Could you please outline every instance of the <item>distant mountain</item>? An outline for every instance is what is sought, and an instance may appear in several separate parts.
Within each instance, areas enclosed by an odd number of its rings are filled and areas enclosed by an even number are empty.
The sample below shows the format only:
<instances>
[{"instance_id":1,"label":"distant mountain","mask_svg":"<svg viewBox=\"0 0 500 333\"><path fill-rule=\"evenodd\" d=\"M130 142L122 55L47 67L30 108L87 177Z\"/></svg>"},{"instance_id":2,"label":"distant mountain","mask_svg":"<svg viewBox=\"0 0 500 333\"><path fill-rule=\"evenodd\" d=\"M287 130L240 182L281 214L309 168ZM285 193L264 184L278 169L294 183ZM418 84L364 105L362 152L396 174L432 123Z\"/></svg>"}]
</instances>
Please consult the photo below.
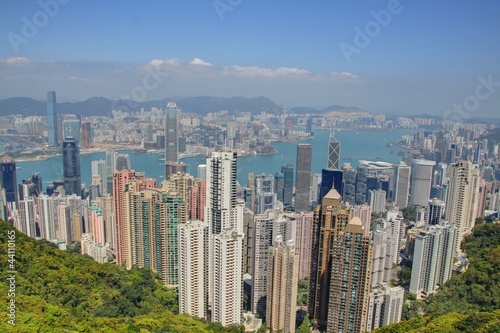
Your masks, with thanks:
<instances>
[{"instance_id":1,"label":"distant mountain","mask_svg":"<svg viewBox=\"0 0 500 333\"><path fill-rule=\"evenodd\" d=\"M93 97L85 101L72 103L66 102L57 104L57 109L58 113L71 114L80 114L86 116L108 115L112 109L126 111L124 112L138 111L142 108L149 109L152 107L158 107L165 108L167 101L175 101L178 107L184 111L204 115L210 112L216 112L222 110L227 110L231 112L250 112L253 114L258 114L262 112L277 114L281 114L284 109L265 96L253 98L237 97L226 98L221 97L202 96L198 97L177 97L139 103L127 100L119 100L115 101L102 97ZM46 115L46 102L23 97L15 97L2 100L0 100L0 116L5 116L13 114L21 114L25 116L36 115Z\"/></svg>"},{"instance_id":2,"label":"distant mountain","mask_svg":"<svg viewBox=\"0 0 500 333\"><path fill-rule=\"evenodd\" d=\"M356 107L350 106L332 105L319 109L318 109L310 107L295 107L290 109L293 113L308 114L324 114L332 112L352 113L357 112L367 112L367 111Z\"/></svg>"},{"instance_id":3,"label":"distant mountain","mask_svg":"<svg viewBox=\"0 0 500 333\"><path fill-rule=\"evenodd\" d=\"M191 112L202 115L223 110L227 110L232 113L243 112L249 112L253 114L259 114L263 112L271 113L277 115L282 114L284 108L278 105L269 98L262 96L254 98L238 97L225 98L225 97L206 96L190 97L179 97L175 97L137 103L129 100L112 100L102 97L93 97L84 101L78 102L65 102L57 104L57 112L63 114L79 114L87 116L110 115L111 110L120 110L125 112L138 111L142 108L148 110L153 107L164 108L169 101L174 101L180 109L186 112ZM20 114L24 116L46 115L46 102L24 97L15 97L1 100L0 101L0 116L5 116L13 114ZM291 109L292 112L303 114L325 114L332 111L339 112L367 112L357 107L348 106L333 105L320 109L309 107L296 107Z\"/></svg>"}]
</instances>

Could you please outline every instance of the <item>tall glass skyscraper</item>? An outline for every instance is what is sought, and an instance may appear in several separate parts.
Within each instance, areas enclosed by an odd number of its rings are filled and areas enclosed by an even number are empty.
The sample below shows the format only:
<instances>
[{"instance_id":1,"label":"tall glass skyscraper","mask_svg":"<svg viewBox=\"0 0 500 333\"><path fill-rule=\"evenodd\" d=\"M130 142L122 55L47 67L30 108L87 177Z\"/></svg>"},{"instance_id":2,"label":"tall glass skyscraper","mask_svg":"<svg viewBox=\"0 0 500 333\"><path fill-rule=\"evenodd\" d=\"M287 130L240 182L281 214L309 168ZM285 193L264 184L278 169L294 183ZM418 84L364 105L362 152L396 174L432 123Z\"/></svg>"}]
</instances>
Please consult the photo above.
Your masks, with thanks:
<instances>
[{"instance_id":1,"label":"tall glass skyscraper","mask_svg":"<svg viewBox=\"0 0 500 333\"><path fill-rule=\"evenodd\" d=\"M59 146L57 138L58 126L57 128L58 120L57 122L56 101L56 95L55 91L47 91L47 117L48 139L48 143L49 147L57 147Z\"/></svg>"},{"instance_id":2,"label":"tall glass skyscraper","mask_svg":"<svg viewBox=\"0 0 500 333\"><path fill-rule=\"evenodd\" d=\"M0 173L1 171L0 180L0 184L3 189L5 189L5 199L7 203L17 202L18 200L17 186L16 171L16 165L14 161L9 156L5 156L0 163Z\"/></svg>"},{"instance_id":3,"label":"tall glass skyscraper","mask_svg":"<svg viewBox=\"0 0 500 333\"><path fill-rule=\"evenodd\" d=\"M173 102L169 102L167 105L165 119L165 180L169 179L170 174L176 173L178 171L176 166L178 165L178 123L177 116L178 110L176 104Z\"/></svg>"},{"instance_id":4,"label":"tall glass skyscraper","mask_svg":"<svg viewBox=\"0 0 500 333\"><path fill-rule=\"evenodd\" d=\"M66 137L63 143L63 175L65 194L68 195L75 194L79 196L81 195L81 177L80 164L79 147L77 142L74 137Z\"/></svg>"},{"instance_id":5,"label":"tall glass skyscraper","mask_svg":"<svg viewBox=\"0 0 500 333\"><path fill-rule=\"evenodd\" d=\"M293 165L291 164L287 164L281 167L281 173L282 173L284 177L283 186L283 202L285 209L289 210L292 206L292 199L294 182L293 175Z\"/></svg>"}]
</instances>

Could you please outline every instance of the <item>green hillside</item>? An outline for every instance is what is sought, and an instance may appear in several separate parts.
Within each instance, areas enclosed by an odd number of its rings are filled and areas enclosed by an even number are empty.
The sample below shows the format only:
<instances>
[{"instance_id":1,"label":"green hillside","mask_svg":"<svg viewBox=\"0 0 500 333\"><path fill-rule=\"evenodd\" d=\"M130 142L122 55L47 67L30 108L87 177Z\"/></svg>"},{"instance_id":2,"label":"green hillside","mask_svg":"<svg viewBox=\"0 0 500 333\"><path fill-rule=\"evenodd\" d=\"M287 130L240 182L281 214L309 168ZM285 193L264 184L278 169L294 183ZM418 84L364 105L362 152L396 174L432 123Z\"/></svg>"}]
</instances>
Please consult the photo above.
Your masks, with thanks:
<instances>
[{"instance_id":1,"label":"green hillside","mask_svg":"<svg viewBox=\"0 0 500 333\"><path fill-rule=\"evenodd\" d=\"M473 235L467 237L462 244L470 262L470 266L466 272L453 277L435 293L430 296L424 301L413 301L411 305L413 318L378 330L376 332L388 333L411 332L457 332L500 333L500 223L489 223L476 226ZM419 311L424 311L427 316L419 317Z\"/></svg>"},{"instance_id":2,"label":"green hillside","mask_svg":"<svg viewBox=\"0 0 500 333\"><path fill-rule=\"evenodd\" d=\"M8 323L9 319L6 306L0 307L0 332L164 332L228 332L243 332L241 327L226 328L184 315L177 315L177 298L175 290L165 289L156 275L145 269L126 270L111 264L99 264L89 257L61 251L51 244L44 241L36 241L16 231L7 223L0 221L0 251L2 260L0 262L0 292L7 306L11 299L15 299L15 327ZM15 261L11 261L8 255L9 237L13 237L15 231ZM15 297L9 297L10 289L10 278L11 263L15 270Z\"/></svg>"}]
</instances>

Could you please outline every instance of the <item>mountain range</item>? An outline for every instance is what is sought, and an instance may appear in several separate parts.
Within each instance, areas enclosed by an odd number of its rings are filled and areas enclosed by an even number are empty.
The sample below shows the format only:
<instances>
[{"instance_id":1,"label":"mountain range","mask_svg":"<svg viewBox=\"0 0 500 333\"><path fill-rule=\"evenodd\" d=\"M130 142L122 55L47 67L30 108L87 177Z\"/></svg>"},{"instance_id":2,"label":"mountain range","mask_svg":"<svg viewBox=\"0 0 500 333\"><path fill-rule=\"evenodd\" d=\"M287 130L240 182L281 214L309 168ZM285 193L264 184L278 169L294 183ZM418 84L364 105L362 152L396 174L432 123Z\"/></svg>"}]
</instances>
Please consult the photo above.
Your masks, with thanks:
<instances>
[{"instance_id":1,"label":"mountain range","mask_svg":"<svg viewBox=\"0 0 500 333\"><path fill-rule=\"evenodd\" d=\"M153 107L164 108L169 101L174 101L181 110L185 112L190 112L201 115L205 115L211 112L217 112L223 110L227 110L232 113L243 112L250 112L253 114L259 114L263 112L271 113L277 115L282 114L285 109L277 104L269 98L263 96L254 98L238 97L224 98L226 97L204 96L196 97L174 97L151 101L137 102L126 100L112 100L102 97L93 97L81 102L67 102L57 103L57 112L64 114L80 114L83 116L89 116L110 115L111 110L120 110L126 112L138 112L142 108L148 110ZM24 116L45 116L47 111L46 102L24 97L14 97L0 100L0 116L6 116L14 114L20 114ZM322 114L333 111L342 112L367 112L356 107L349 107L338 105L333 105L318 109L310 107L296 107L289 110L294 113L309 114Z\"/></svg>"}]
</instances>

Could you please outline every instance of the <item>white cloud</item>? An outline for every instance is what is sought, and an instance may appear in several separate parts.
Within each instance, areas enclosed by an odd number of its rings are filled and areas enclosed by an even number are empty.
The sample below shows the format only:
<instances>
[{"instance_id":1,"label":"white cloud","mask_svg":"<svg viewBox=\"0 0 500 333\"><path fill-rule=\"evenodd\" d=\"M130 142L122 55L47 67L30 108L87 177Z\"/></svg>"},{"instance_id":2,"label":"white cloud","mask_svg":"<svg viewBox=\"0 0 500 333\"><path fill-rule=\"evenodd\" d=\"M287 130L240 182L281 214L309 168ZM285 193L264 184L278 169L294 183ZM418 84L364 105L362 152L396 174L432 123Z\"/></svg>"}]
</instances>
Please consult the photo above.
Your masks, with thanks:
<instances>
[{"instance_id":1,"label":"white cloud","mask_svg":"<svg viewBox=\"0 0 500 333\"><path fill-rule=\"evenodd\" d=\"M222 73L227 76L250 77L278 77L289 76L310 75L311 73L306 70L297 68L281 67L276 69L259 67L257 66L241 66L235 65L233 66L226 66L222 68Z\"/></svg>"},{"instance_id":2,"label":"white cloud","mask_svg":"<svg viewBox=\"0 0 500 333\"><path fill-rule=\"evenodd\" d=\"M205 61L199 58L195 58L190 62L189 63L189 64L194 65L210 66L210 67L213 65L208 62L205 62Z\"/></svg>"},{"instance_id":3,"label":"white cloud","mask_svg":"<svg viewBox=\"0 0 500 333\"><path fill-rule=\"evenodd\" d=\"M154 59L149 62L148 65L154 67L159 67L165 65L173 66L177 66L180 65L181 61L179 59L175 58L171 58L169 59Z\"/></svg>"},{"instance_id":4,"label":"white cloud","mask_svg":"<svg viewBox=\"0 0 500 333\"><path fill-rule=\"evenodd\" d=\"M10 57L12 58L0 59L0 63L4 63L8 65L22 65L27 64L31 62L30 60L24 57Z\"/></svg>"}]
</instances>

